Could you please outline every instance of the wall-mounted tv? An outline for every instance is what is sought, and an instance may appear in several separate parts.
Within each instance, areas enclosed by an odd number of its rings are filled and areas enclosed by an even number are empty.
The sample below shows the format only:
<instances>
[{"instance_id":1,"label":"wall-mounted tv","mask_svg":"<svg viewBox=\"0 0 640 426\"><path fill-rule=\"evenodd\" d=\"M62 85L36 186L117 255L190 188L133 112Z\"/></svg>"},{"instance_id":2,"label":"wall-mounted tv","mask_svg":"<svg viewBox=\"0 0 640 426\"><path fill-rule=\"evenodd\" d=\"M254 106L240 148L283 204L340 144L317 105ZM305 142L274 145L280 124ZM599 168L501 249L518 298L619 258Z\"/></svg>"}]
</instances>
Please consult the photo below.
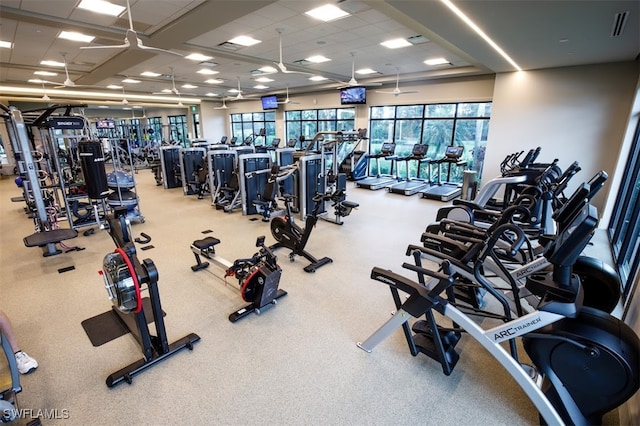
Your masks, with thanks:
<instances>
[{"instance_id":1,"label":"wall-mounted tv","mask_svg":"<svg viewBox=\"0 0 640 426\"><path fill-rule=\"evenodd\" d=\"M112 120L100 120L96 122L96 128L99 129L115 129L115 122Z\"/></svg>"},{"instance_id":2,"label":"wall-mounted tv","mask_svg":"<svg viewBox=\"0 0 640 426\"><path fill-rule=\"evenodd\" d=\"M268 95L266 96L262 96L261 98L262 106L263 110L268 110L277 109L278 107L277 95Z\"/></svg>"},{"instance_id":3,"label":"wall-mounted tv","mask_svg":"<svg viewBox=\"0 0 640 426\"><path fill-rule=\"evenodd\" d=\"M353 87L347 87L340 89L340 99L341 105L358 104L366 104L366 88L361 86L355 86Z\"/></svg>"}]
</instances>

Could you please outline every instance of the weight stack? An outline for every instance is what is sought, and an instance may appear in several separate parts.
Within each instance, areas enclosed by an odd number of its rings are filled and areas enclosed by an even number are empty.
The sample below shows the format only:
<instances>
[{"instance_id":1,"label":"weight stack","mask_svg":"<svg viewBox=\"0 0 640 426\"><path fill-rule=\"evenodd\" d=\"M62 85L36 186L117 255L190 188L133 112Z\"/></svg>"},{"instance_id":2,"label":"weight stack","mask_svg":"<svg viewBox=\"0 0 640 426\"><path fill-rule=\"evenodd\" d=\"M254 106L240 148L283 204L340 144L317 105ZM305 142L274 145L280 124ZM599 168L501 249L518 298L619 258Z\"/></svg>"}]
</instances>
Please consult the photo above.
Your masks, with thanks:
<instances>
[{"instance_id":1,"label":"weight stack","mask_svg":"<svg viewBox=\"0 0 640 426\"><path fill-rule=\"evenodd\" d=\"M92 199L101 199L107 197L109 193L105 168L105 161L101 143L97 141L80 141L78 145L80 160L88 197Z\"/></svg>"}]
</instances>

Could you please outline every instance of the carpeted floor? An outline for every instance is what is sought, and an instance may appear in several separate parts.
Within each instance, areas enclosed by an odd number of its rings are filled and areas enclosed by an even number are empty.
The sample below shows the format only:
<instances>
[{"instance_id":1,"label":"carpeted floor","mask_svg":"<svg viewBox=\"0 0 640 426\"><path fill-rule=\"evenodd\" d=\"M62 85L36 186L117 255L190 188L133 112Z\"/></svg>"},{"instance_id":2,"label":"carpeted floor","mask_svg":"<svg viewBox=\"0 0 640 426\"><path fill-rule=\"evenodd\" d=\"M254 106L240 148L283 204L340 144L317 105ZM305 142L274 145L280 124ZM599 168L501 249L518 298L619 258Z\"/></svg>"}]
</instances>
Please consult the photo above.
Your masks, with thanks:
<instances>
[{"instance_id":1,"label":"carpeted floor","mask_svg":"<svg viewBox=\"0 0 640 426\"><path fill-rule=\"evenodd\" d=\"M284 249L278 252L283 271L281 287L289 293L274 308L232 324L226 316L243 303L231 282L226 286L218 269L191 272L195 259L188 246L206 230L221 241L216 251L227 260L246 257L254 253L256 236L267 235L267 243L274 243L267 224L238 212L226 214L213 208L209 200L183 195L181 188L167 190L155 184L152 174L145 169L136 175L143 223L134 223L133 232L150 234L154 248L138 252L139 259L152 258L159 271L159 284L170 343L192 332L202 337L192 351L183 351L134 378L133 383L107 388L104 378L141 357L140 349L129 334L94 348L80 323L111 309L102 278L98 274L104 256L116 248L108 234L100 230L68 241L85 249L44 258L38 248L26 248L21 239L33 232L32 222L24 213L24 204L9 200L22 194L10 178L0 179L0 305L10 316L22 348L37 359L41 367L31 375L22 377L21 407L55 418L42 420L44 424L85 425L136 424L140 425L185 424L257 425L262 424L355 425L374 424L493 425L538 424L538 413L517 385L480 346L467 337L458 346L462 356L451 377L444 376L438 363L422 355L412 358L400 330L368 354L355 346L387 320L394 307L388 288L368 277L374 265L400 272L407 244L416 243L442 202L348 187L348 199L361 204L341 226L320 220L313 232L306 249L317 257L330 256L334 261L313 274L302 272L307 260L299 257L291 264ZM57 270L71 266L75 269L61 273Z\"/></svg>"}]
</instances>

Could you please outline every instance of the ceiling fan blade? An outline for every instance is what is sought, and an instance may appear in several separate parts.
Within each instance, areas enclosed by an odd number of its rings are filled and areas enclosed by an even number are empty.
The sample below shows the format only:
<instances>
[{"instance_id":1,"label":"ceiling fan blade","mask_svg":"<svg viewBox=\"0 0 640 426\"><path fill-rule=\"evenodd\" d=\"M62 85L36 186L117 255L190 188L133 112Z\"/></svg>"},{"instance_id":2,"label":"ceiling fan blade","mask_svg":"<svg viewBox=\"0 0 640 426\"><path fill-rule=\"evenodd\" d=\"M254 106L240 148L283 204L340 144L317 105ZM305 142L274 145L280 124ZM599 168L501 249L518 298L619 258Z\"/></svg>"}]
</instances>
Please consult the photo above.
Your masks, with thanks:
<instances>
[{"instance_id":1,"label":"ceiling fan blade","mask_svg":"<svg viewBox=\"0 0 640 426\"><path fill-rule=\"evenodd\" d=\"M124 49L130 47L130 43L124 43L126 44L116 45L107 45L87 46L83 46L79 48L83 50L102 49Z\"/></svg>"},{"instance_id":2,"label":"ceiling fan blade","mask_svg":"<svg viewBox=\"0 0 640 426\"><path fill-rule=\"evenodd\" d=\"M185 56L179 53L159 48L138 44L138 48L144 50L148 50L166 54L170 54L176 56L183 57Z\"/></svg>"}]
</instances>

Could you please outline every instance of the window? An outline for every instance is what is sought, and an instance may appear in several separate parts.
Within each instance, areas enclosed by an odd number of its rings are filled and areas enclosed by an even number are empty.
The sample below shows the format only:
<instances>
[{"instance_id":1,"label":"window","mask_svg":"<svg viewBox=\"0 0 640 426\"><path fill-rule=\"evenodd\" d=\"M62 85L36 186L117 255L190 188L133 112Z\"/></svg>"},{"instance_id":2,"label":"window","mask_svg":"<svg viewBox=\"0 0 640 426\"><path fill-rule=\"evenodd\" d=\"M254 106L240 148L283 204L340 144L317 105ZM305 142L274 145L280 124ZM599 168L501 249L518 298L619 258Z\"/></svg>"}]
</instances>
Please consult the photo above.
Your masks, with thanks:
<instances>
[{"instance_id":1,"label":"window","mask_svg":"<svg viewBox=\"0 0 640 426\"><path fill-rule=\"evenodd\" d=\"M639 265L640 235L640 121L637 125L629 156L624 173L625 177L616 199L613 216L609 225L609 232L614 258L623 283L623 299L626 300Z\"/></svg>"},{"instance_id":2,"label":"window","mask_svg":"<svg viewBox=\"0 0 640 426\"><path fill-rule=\"evenodd\" d=\"M304 136L307 140L313 138L318 132L325 131L342 131L353 130L355 127L355 108L332 108L328 109L285 111L286 138L299 140L300 136Z\"/></svg>"},{"instance_id":3,"label":"window","mask_svg":"<svg viewBox=\"0 0 640 426\"><path fill-rule=\"evenodd\" d=\"M428 144L427 158L442 158L447 147L453 145L464 145L464 153L461 159L467 161L466 167L443 167L441 180L461 183L464 169L475 170L480 178L489 126L491 102L462 103L394 106L376 106L370 108L370 154L380 151L383 142L396 142L396 155L403 156L410 154L414 144ZM380 162L381 173L390 173L391 162ZM416 162L410 162L408 171L412 177L417 175ZM405 177L406 171L401 168L398 172L401 178ZM420 170L420 176L427 176L426 170ZM423 163L422 167L426 169L429 166Z\"/></svg>"},{"instance_id":4,"label":"window","mask_svg":"<svg viewBox=\"0 0 640 426\"><path fill-rule=\"evenodd\" d=\"M231 114L232 136L237 137L239 142L241 142L250 136L254 140L254 144L260 145L269 144L276 136L276 115L275 111L269 111L265 112L260 112L236 114ZM259 136L263 128L265 137Z\"/></svg>"},{"instance_id":5,"label":"window","mask_svg":"<svg viewBox=\"0 0 640 426\"><path fill-rule=\"evenodd\" d=\"M159 143L161 143L163 139L163 130L162 117L149 117L148 120L148 131L147 131L150 140Z\"/></svg>"},{"instance_id":6,"label":"window","mask_svg":"<svg viewBox=\"0 0 640 426\"><path fill-rule=\"evenodd\" d=\"M180 115L176 116L168 116L169 128L169 133L170 141L176 141L180 142L184 147L188 146L188 131L187 120L186 115Z\"/></svg>"}]
</instances>

